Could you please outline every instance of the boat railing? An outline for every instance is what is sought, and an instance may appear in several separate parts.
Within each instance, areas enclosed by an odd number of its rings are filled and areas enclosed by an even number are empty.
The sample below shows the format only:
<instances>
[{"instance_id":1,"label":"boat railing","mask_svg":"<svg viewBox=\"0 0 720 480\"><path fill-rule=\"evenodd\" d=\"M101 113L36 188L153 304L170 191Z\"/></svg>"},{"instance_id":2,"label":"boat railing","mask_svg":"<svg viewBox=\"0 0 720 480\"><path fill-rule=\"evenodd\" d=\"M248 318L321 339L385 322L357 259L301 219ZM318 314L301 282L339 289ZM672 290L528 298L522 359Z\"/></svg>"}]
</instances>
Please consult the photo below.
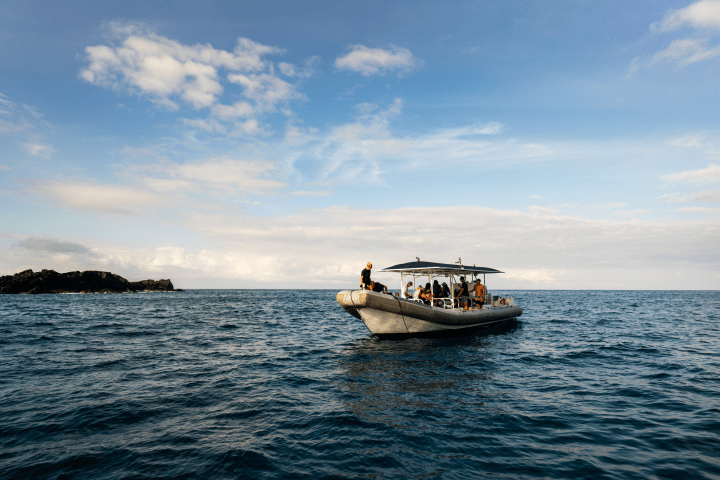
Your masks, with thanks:
<instances>
[{"instance_id":1,"label":"boat railing","mask_svg":"<svg viewBox=\"0 0 720 480\"><path fill-rule=\"evenodd\" d=\"M404 298L400 297L400 299L406 301L444 309L464 309L460 306L458 297L433 297L430 301L429 305L422 299L416 299L412 297ZM505 297L497 295L493 295L490 293L486 293L483 297L483 308L488 308L507 307L514 306L514 301L513 297ZM471 308L474 308L476 304L476 297L470 295L471 304Z\"/></svg>"},{"instance_id":2,"label":"boat railing","mask_svg":"<svg viewBox=\"0 0 720 480\"><path fill-rule=\"evenodd\" d=\"M438 308L453 309L464 308L459 305L459 300L456 296L455 298L449 297L433 297L430 301L429 305L422 299L407 298L403 300L411 302L417 303ZM471 298L474 303L474 299L472 296Z\"/></svg>"}]
</instances>

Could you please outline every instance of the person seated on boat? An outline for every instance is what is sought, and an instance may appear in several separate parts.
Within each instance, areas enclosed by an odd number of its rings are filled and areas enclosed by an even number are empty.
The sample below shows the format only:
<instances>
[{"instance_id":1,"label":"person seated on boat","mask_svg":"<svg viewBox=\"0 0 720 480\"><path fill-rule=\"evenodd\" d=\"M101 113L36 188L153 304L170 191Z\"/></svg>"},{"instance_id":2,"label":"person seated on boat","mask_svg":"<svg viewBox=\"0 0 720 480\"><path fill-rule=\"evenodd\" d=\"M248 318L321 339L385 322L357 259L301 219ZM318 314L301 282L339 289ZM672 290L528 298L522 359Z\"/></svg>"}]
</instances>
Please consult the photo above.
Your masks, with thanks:
<instances>
[{"instance_id":1,"label":"person seated on boat","mask_svg":"<svg viewBox=\"0 0 720 480\"><path fill-rule=\"evenodd\" d=\"M430 305L433 297L431 290L428 283L428 285L426 288L422 290L420 297L425 305Z\"/></svg>"},{"instance_id":2,"label":"person seated on boat","mask_svg":"<svg viewBox=\"0 0 720 480\"><path fill-rule=\"evenodd\" d=\"M365 269L362 270L361 275L361 289L365 289L370 287L371 281L370 274L371 276L372 263L368 262Z\"/></svg>"},{"instance_id":3,"label":"person seated on boat","mask_svg":"<svg viewBox=\"0 0 720 480\"><path fill-rule=\"evenodd\" d=\"M411 288L413 284L412 282L408 282L405 287L402 291L401 294L401 298L406 299L408 299L412 298L413 294Z\"/></svg>"},{"instance_id":4,"label":"person seated on boat","mask_svg":"<svg viewBox=\"0 0 720 480\"><path fill-rule=\"evenodd\" d=\"M421 295L423 292L423 288L420 286L418 286L414 292L413 296L413 300L416 301L422 301Z\"/></svg>"},{"instance_id":5,"label":"person seated on boat","mask_svg":"<svg viewBox=\"0 0 720 480\"><path fill-rule=\"evenodd\" d=\"M441 283L441 287L440 296L444 298L449 298L450 296L450 291L448 286L446 282Z\"/></svg>"},{"instance_id":6,"label":"person seated on boat","mask_svg":"<svg viewBox=\"0 0 720 480\"><path fill-rule=\"evenodd\" d=\"M375 292L388 294L387 287L384 285L378 282L370 282L369 289Z\"/></svg>"},{"instance_id":7,"label":"person seated on boat","mask_svg":"<svg viewBox=\"0 0 720 480\"><path fill-rule=\"evenodd\" d=\"M464 308L465 310L469 310L470 301L468 285L466 281L464 276L460 277L461 283L460 290L458 294L459 302L460 307Z\"/></svg>"},{"instance_id":8,"label":"person seated on boat","mask_svg":"<svg viewBox=\"0 0 720 480\"><path fill-rule=\"evenodd\" d=\"M450 291L448 286L446 282L443 282L441 286L440 293L439 297L445 299L442 302L449 307L450 303Z\"/></svg>"},{"instance_id":9,"label":"person seated on boat","mask_svg":"<svg viewBox=\"0 0 720 480\"><path fill-rule=\"evenodd\" d=\"M480 279L477 279L475 285L475 309L482 309L484 304L485 288L482 284Z\"/></svg>"},{"instance_id":10,"label":"person seated on boat","mask_svg":"<svg viewBox=\"0 0 720 480\"><path fill-rule=\"evenodd\" d=\"M444 302L443 300L438 300L441 296L441 289L440 285L437 280L433 280L432 290L433 302L432 302L434 306L441 306L445 303Z\"/></svg>"},{"instance_id":11,"label":"person seated on boat","mask_svg":"<svg viewBox=\"0 0 720 480\"><path fill-rule=\"evenodd\" d=\"M503 297L501 297L499 301L499 304L502 305L507 305L507 300Z\"/></svg>"}]
</instances>

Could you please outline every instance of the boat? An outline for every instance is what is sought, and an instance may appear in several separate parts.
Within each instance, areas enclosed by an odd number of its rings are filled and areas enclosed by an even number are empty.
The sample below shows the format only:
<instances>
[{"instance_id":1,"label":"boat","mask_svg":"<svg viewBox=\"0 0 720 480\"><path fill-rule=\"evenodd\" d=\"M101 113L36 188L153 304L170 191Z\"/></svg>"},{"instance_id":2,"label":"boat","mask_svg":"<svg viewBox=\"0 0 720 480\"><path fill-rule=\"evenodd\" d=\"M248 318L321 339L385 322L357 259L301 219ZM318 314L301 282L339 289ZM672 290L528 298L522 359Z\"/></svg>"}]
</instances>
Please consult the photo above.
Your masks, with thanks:
<instances>
[{"instance_id":1,"label":"boat","mask_svg":"<svg viewBox=\"0 0 720 480\"><path fill-rule=\"evenodd\" d=\"M434 279L443 278L449 281L450 296L446 298L434 297L431 305L427 305L420 300L408 299L390 294L364 289L340 291L336 296L336 300L344 310L364 323L373 335L383 338L431 337L461 335L494 327L514 320L523 314L522 308L514 304L514 299L493 296L486 290L482 308L467 310L461 306L454 296L456 287L460 287L459 277L464 276L468 280L482 276L484 285L486 275L504 273L492 268L462 265L461 259L455 264L447 264L416 260L383 269L382 272L400 273L401 292L404 287L406 278L412 277L414 286L417 286L417 279L427 277L427 282L432 284Z\"/></svg>"}]
</instances>

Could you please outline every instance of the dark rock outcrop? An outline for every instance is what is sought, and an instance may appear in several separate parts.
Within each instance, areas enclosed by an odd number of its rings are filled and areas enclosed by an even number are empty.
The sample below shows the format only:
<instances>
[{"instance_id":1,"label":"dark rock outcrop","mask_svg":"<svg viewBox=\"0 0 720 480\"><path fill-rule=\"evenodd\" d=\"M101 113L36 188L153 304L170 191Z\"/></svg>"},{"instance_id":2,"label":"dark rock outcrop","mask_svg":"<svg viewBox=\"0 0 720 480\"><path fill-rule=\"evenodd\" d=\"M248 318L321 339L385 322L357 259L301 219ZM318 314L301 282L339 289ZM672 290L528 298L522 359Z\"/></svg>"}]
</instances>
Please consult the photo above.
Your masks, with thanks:
<instances>
[{"instance_id":1,"label":"dark rock outcrop","mask_svg":"<svg viewBox=\"0 0 720 480\"><path fill-rule=\"evenodd\" d=\"M44 270L37 272L27 270L16 274L0 277L0 294L14 294L23 293L32 294L55 293L109 293L147 291L175 291L172 283L169 279L159 280L144 280L136 282L130 282L124 278L109 272L93 271L59 273L53 270Z\"/></svg>"}]
</instances>

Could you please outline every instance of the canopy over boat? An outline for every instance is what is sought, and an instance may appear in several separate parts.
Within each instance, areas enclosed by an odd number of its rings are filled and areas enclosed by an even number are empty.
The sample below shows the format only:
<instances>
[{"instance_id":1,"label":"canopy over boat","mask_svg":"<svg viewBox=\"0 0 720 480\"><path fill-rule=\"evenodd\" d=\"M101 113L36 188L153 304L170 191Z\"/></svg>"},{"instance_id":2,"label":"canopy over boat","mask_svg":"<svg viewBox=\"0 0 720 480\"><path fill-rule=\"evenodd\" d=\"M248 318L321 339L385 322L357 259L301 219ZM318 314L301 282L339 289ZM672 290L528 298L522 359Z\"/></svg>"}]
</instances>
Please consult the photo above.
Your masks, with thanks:
<instances>
[{"instance_id":1,"label":"canopy over boat","mask_svg":"<svg viewBox=\"0 0 720 480\"><path fill-rule=\"evenodd\" d=\"M393 266L384 269L383 272L398 272L404 274L414 274L420 276L430 275L434 276L438 276L470 274L484 274L505 273L498 270L486 267L469 266L460 264L447 264L423 261L414 261Z\"/></svg>"}]
</instances>

